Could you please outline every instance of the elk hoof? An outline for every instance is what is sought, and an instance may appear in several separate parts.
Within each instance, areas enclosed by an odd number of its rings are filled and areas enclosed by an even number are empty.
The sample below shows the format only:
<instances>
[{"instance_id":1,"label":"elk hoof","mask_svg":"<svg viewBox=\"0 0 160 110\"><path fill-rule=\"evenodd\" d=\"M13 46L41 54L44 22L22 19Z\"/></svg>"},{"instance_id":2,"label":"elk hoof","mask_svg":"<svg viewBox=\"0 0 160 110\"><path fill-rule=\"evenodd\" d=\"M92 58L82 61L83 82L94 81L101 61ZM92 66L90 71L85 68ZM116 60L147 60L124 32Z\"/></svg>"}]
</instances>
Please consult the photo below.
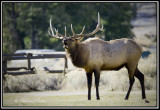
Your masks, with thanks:
<instances>
[{"instance_id":1,"label":"elk hoof","mask_svg":"<svg viewBox=\"0 0 160 110\"><path fill-rule=\"evenodd\" d=\"M100 98L97 98L97 100L100 100Z\"/></svg>"},{"instance_id":2,"label":"elk hoof","mask_svg":"<svg viewBox=\"0 0 160 110\"><path fill-rule=\"evenodd\" d=\"M145 103L151 103L147 100L145 100Z\"/></svg>"}]
</instances>

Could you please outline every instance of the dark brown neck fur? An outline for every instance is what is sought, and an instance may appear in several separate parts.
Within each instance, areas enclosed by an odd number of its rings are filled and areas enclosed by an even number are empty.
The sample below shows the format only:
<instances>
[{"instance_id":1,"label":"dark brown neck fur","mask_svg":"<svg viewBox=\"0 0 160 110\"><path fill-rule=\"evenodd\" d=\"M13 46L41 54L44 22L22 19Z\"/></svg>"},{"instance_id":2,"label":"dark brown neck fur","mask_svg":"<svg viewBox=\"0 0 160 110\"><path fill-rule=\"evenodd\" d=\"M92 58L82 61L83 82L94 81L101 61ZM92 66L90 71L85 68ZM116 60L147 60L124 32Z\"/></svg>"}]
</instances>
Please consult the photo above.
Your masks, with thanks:
<instances>
[{"instance_id":1,"label":"dark brown neck fur","mask_svg":"<svg viewBox=\"0 0 160 110\"><path fill-rule=\"evenodd\" d=\"M74 65L75 66L82 68L86 66L87 62L87 56L86 58L87 52L83 47L81 44L76 44L74 48L69 48L68 51L69 57L70 57L72 62Z\"/></svg>"}]
</instances>

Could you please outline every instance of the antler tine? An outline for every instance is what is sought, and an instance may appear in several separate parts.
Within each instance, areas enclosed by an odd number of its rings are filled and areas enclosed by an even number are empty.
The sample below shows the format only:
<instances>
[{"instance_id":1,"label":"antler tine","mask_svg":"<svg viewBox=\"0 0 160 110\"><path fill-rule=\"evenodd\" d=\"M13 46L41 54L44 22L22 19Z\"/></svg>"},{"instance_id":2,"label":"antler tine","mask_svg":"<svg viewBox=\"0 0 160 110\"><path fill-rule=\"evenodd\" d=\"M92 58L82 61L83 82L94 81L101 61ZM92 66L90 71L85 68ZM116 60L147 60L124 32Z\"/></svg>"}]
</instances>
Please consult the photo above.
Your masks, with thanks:
<instances>
[{"instance_id":1,"label":"antler tine","mask_svg":"<svg viewBox=\"0 0 160 110\"><path fill-rule=\"evenodd\" d=\"M49 30L48 29L48 33L51 37L52 36Z\"/></svg>"},{"instance_id":2,"label":"antler tine","mask_svg":"<svg viewBox=\"0 0 160 110\"><path fill-rule=\"evenodd\" d=\"M84 26L80 34L84 34L83 33L85 29L85 26Z\"/></svg>"},{"instance_id":3,"label":"antler tine","mask_svg":"<svg viewBox=\"0 0 160 110\"><path fill-rule=\"evenodd\" d=\"M54 34L53 29L51 21L51 18L50 20L50 29L52 33L53 36Z\"/></svg>"},{"instance_id":4,"label":"antler tine","mask_svg":"<svg viewBox=\"0 0 160 110\"><path fill-rule=\"evenodd\" d=\"M61 34L58 33L58 29L55 29L56 35L60 36L64 38L65 38L65 36Z\"/></svg>"},{"instance_id":5,"label":"antler tine","mask_svg":"<svg viewBox=\"0 0 160 110\"><path fill-rule=\"evenodd\" d=\"M65 37L57 32L59 31L55 29L56 35L54 33L51 21L53 19L50 19L50 29L48 30L48 34L52 37L59 39L63 39ZM51 31L51 32L50 33L50 31ZM60 38L60 36L61 36L61 37Z\"/></svg>"},{"instance_id":6,"label":"antler tine","mask_svg":"<svg viewBox=\"0 0 160 110\"><path fill-rule=\"evenodd\" d=\"M84 26L80 34L77 34L75 35L76 39L83 39L85 37L83 36L82 35L85 29L85 26ZM78 37L80 38L77 38Z\"/></svg>"},{"instance_id":7,"label":"antler tine","mask_svg":"<svg viewBox=\"0 0 160 110\"><path fill-rule=\"evenodd\" d=\"M52 37L59 39L63 39L63 37L60 37L56 35L54 35L54 32L50 29L49 31L48 29L48 34ZM51 30L52 34L50 32Z\"/></svg>"},{"instance_id":8,"label":"antler tine","mask_svg":"<svg viewBox=\"0 0 160 110\"><path fill-rule=\"evenodd\" d=\"M67 37L66 25L65 28L65 37Z\"/></svg>"},{"instance_id":9,"label":"antler tine","mask_svg":"<svg viewBox=\"0 0 160 110\"><path fill-rule=\"evenodd\" d=\"M103 25L101 29L100 27L100 15L98 11L98 23L95 30L92 32L88 34L83 34L84 37L88 37L93 35L99 31L99 30L102 31L103 31Z\"/></svg>"},{"instance_id":10,"label":"antler tine","mask_svg":"<svg viewBox=\"0 0 160 110\"><path fill-rule=\"evenodd\" d=\"M98 11L98 24L97 24L99 28L100 31L103 31L103 24L101 28L100 27L100 15Z\"/></svg>"},{"instance_id":11,"label":"antler tine","mask_svg":"<svg viewBox=\"0 0 160 110\"><path fill-rule=\"evenodd\" d=\"M100 31L104 31L103 28L103 24L102 27L101 26Z\"/></svg>"},{"instance_id":12,"label":"antler tine","mask_svg":"<svg viewBox=\"0 0 160 110\"><path fill-rule=\"evenodd\" d=\"M74 36L75 38L80 37L82 37L82 35L85 29L85 26L84 26L80 34L75 34Z\"/></svg>"},{"instance_id":13,"label":"antler tine","mask_svg":"<svg viewBox=\"0 0 160 110\"><path fill-rule=\"evenodd\" d=\"M98 24L96 25L100 26L100 15L98 11Z\"/></svg>"},{"instance_id":14,"label":"antler tine","mask_svg":"<svg viewBox=\"0 0 160 110\"><path fill-rule=\"evenodd\" d=\"M58 34L58 29L54 28L54 29L56 33L57 36Z\"/></svg>"},{"instance_id":15,"label":"antler tine","mask_svg":"<svg viewBox=\"0 0 160 110\"><path fill-rule=\"evenodd\" d=\"M73 34L74 37L75 33L73 29L72 24L71 25L71 30Z\"/></svg>"},{"instance_id":16,"label":"antler tine","mask_svg":"<svg viewBox=\"0 0 160 110\"><path fill-rule=\"evenodd\" d=\"M98 23L95 30L94 31L100 28L100 16L98 11Z\"/></svg>"},{"instance_id":17,"label":"antler tine","mask_svg":"<svg viewBox=\"0 0 160 110\"><path fill-rule=\"evenodd\" d=\"M103 31L103 27L104 26L100 27L100 15L98 11L98 23L95 30L88 34L83 34L85 27L85 25L83 28L81 33L79 34L75 34L73 30L72 25L71 26L72 33L74 33L74 37L83 37L81 36L86 37L88 37L93 35L99 31L99 30L102 31Z\"/></svg>"}]
</instances>

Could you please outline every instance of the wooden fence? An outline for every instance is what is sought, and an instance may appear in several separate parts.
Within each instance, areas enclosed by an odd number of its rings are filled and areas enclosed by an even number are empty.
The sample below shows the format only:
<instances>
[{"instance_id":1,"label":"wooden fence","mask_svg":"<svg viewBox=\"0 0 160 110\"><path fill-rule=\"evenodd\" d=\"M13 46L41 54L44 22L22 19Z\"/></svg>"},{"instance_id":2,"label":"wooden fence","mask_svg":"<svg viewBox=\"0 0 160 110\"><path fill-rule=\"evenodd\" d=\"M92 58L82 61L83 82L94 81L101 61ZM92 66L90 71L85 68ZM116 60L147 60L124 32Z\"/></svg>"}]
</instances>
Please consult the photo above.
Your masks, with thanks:
<instances>
[{"instance_id":1,"label":"wooden fence","mask_svg":"<svg viewBox=\"0 0 160 110\"><path fill-rule=\"evenodd\" d=\"M44 70L49 72L52 73L65 73L63 74L67 73L68 66L67 62L67 58L66 57L65 52L55 52L51 54L39 54L25 53L9 54L7 54L3 55L3 78L5 74L14 75L32 74L35 74L35 68L31 66L31 59L37 59L52 58L62 58L66 59L64 61L65 66L64 64L64 70L50 70L46 67L44 67ZM7 61L9 61L10 60L27 60L28 64L28 66L26 67L7 67ZM27 71L21 72L17 71L21 69L25 69ZM18 72L15 72L16 71Z\"/></svg>"}]
</instances>

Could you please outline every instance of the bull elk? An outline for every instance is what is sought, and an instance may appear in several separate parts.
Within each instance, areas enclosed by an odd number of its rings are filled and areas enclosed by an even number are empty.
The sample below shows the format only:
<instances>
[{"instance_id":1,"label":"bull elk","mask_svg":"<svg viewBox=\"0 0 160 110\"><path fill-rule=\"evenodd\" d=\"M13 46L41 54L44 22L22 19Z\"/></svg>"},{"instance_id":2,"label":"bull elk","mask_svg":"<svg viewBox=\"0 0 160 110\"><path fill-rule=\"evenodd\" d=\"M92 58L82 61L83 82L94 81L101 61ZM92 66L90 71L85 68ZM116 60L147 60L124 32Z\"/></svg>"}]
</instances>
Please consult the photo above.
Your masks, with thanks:
<instances>
[{"instance_id":1,"label":"bull elk","mask_svg":"<svg viewBox=\"0 0 160 110\"><path fill-rule=\"evenodd\" d=\"M139 70L137 66L138 66L138 62L140 58L142 53L142 49L134 40L126 38L119 39L108 41L104 41L100 39L96 38L90 38L82 42L80 41L85 37L89 37L93 35L99 31L103 31L103 25L101 28L100 23L100 16L98 12L98 23L95 30L92 32L88 34L83 34L85 27L85 25L83 28L80 34L75 34L71 23L71 30L73 34L72 36L68 36L67 34L66 27L65 28L65 35L60 34L56 28L54 33L53 29L50 18L50 27L48 31L48 34L52 37L63 40L65 50L67 54L71 60L73 64L77 67L85 69L87 78L88 88L88 100L91 100L91 95L92 77L92 73L94 73L95 79L96 92L96 96L97 100L100 100L99 93L99 88L98 90L99 85L100 75L100 71L105 70L118 70L122 68L122 67L126 67L128 71L129 81L130 84L129 87L127 94L125 98L127 100L129 97L130 92L135 81L134 76L138 78L140 82L142 91L142 99L146 99L144 81L144 76Z\"/></svg>"}]
</instances>

